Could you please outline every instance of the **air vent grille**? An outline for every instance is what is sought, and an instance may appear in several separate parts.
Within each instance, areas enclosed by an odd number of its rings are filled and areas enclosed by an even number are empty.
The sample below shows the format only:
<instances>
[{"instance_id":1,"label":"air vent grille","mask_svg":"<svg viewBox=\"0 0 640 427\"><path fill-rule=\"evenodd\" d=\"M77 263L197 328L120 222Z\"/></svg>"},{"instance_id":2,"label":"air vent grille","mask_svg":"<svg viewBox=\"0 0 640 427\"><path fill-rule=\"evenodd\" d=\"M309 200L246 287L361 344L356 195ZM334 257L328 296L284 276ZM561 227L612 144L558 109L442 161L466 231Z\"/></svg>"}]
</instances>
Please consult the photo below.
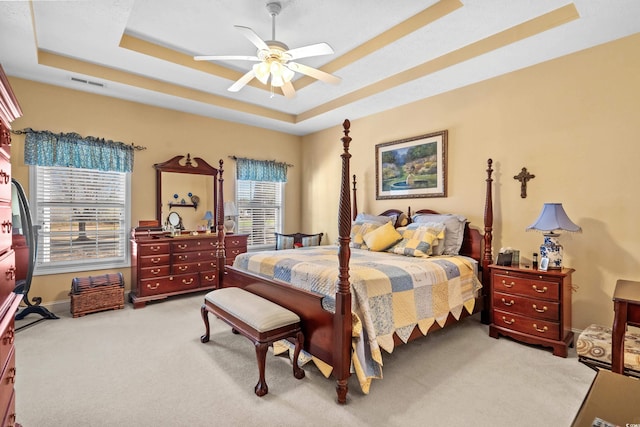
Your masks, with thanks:
<instances>
[{"instance_id":1,"label":"air vent grille","mask_svg":"<svg viewBox=\"0 0 640 427\"><path fill-rule=\"evenodd\" d=\"M104 87L104 84L102 83L97 82L83 79L75 77L71 77L71 80L75 82L86 84L99 87Z\"/></svg>"}]
</instances>

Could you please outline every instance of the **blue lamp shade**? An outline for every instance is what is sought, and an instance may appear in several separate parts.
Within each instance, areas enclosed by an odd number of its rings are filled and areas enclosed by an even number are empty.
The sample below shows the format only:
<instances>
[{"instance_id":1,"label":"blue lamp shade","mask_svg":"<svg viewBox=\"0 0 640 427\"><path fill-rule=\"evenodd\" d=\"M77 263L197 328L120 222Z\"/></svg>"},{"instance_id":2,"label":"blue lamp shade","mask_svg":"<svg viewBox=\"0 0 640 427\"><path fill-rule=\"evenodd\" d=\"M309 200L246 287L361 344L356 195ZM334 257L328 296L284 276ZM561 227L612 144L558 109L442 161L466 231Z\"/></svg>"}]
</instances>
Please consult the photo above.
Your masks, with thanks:
<instances>
[{"instance_id":1,"label":"blue lamp shade","mask_svg":"<svg viewBox=\"0 0 640 427\"><path fill-rule=\"evenodd\" d=\"M212 226L213 216L212 211L206 211L206 212L202 219L205 220L207 220L207 226L210 230Z\"/></svg>"},{"instance_id":2,"label":"blue lamp shade","mask_svg":"<svg viewBox=\"0 0 640 427\"><path fill-rule=\"evenodd\" d=\"M549 268L554 269L562 269L563 249L558 240L559 235L557 232L561 231L574 232L582 232L581 228L570 220L563 208L561 203L545 203L543 207L542 211L536 221L525 230L530 231L532 230L537 231L544 232L544 242L540 247L540 257L549 259Z\"/></svg>"}]
</instances>

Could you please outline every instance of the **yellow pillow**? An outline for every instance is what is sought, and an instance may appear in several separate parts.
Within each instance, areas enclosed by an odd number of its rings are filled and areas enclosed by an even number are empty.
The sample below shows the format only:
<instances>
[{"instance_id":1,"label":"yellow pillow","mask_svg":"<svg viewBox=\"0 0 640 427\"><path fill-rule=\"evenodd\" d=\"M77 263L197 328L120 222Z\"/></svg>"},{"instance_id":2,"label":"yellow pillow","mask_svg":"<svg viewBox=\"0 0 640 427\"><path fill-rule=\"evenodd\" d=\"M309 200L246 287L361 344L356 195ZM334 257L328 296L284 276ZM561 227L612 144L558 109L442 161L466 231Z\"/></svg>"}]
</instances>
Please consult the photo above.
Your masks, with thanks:
<instances>
[{"instance_id":1,"label":"yellow pillow","mask_svg":"<svg viewBox=\"0 0 640 427\"><path fill-rule=\"evenodd\" d=\"M350 246L351 248L367 250L369 249L364 241L364 235L380 227L382 225L378 223L367 222L362 223L355 223L352 225L351 236L351 241Z\"/></svg>"},{"instance_id":2,"label":"yellow pillow","mask_svg":"<svg viewBox=\"0 0 640 427\"><path fill-rule=\"evenodd\" d=\"M395 230L394 226L390 223L386 223L386 224L376 229L365 234L363 238L370 251L382 251L390 247L402 239L402 235Z\"/></svg>"}]
</instances>

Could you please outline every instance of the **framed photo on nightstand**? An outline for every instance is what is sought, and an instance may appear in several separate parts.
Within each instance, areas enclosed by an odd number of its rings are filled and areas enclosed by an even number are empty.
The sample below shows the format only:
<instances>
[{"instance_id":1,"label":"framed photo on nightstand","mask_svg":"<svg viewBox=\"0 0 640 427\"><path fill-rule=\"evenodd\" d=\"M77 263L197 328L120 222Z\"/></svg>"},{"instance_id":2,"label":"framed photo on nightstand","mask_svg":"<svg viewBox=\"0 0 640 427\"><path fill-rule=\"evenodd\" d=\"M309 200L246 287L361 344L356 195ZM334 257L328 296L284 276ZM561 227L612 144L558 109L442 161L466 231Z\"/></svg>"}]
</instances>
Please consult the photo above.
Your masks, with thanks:
<instances>
[{"instance_id":1,"label":"framed photo on nightstand","mask_svg":"<svg viewBox=\"0 0 640 427\"><path fill-rule=\"evenodd\" d=\"M549 263L549 259L545 257L543 257L540 262L539 269L539 271L547 271Z\"/></svg>"}]
</instances>

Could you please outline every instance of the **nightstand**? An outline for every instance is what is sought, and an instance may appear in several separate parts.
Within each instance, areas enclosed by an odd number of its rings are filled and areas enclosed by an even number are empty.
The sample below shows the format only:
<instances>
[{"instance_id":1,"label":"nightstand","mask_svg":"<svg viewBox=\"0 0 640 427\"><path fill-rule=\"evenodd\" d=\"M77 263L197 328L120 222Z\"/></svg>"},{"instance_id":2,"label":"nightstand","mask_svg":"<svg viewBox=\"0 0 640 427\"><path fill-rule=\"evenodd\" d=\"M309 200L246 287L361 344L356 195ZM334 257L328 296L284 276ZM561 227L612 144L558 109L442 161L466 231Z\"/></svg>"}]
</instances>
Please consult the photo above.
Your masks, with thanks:
<instances>
[{"instance_id":1,"label":"nightstand","mask_svg":"<svg viewBox=\"0 0 640 427\"><path fill-rule=\"evenodd\" d=\"M524 268L490 265L491 279L491 315L490 336L497 339L499 335L508 336L516 340L530 344L552 347L554 356L567 357L568 347L572 345L574 336L571 330L571 297L572 287L571 276L575 269L567 268L549 270L545 272Z\"/></svg>"}]
</instances>

